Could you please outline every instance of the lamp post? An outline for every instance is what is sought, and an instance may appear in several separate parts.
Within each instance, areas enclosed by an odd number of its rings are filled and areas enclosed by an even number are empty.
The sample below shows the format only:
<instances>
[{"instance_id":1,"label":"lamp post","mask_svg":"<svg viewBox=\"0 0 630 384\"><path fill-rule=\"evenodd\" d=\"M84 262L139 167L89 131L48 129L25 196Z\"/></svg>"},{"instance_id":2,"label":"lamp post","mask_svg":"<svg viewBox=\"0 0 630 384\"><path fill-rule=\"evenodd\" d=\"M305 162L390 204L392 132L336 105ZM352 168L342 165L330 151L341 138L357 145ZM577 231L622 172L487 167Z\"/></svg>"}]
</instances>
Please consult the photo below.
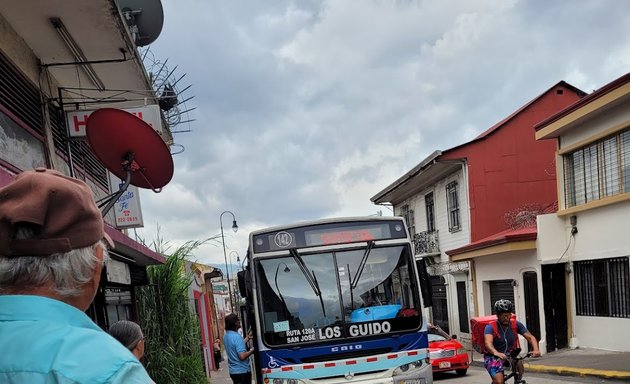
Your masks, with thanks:
<instances>
[{"instance_id":1,"label":"lamp post","mask_svg":"<svg viewBox=\"0 0 630 384\"><path fill-rule=\"evenodd\" d=\"M240 261L239 255L237 251L233 250L229 253L230 266L231 268L233 264L232 261L232 254L236 254L236 260L238 264ZM239 287L235 286L235 298L237 303L239 303L240 299L239 301L240 296L239 293L238 288Z\"/></svg>"},{"instance_id":2,"label":"lamp post","mask_svg":"<svg viewBox=\"0 0 630 384\"><path fill-rule=\"evenodd\" d=\"M287 264L283 262L279 262L276 269L274 280L275 286L277 291L283 304L284 304L284 299L279 289L278 284L278 274L281 263L282 264L285 266L284 271L286 273L290 272L290 269Z\"/></svg>"},{"instance_id":3,"label":"lamp post","mask_svg":"<svg viewBox=\"0 0 630 384\"><path fill-rule=\"evenodd\" d=\"M234 250L233 250L229 253L230 261L230 265L232 265L232 254L236 254L236 259L237 263L240 263L240 258L238 252Z\"/></svg>"},{"instance_id":4,"label":"lamp post","mask_svg":"<svg viewBox=\"0 0 630 384\"><path fill-rule=\"evenodd\" d=\"M227 259L227 255L225 245L224 235L222 223L222 216L226 213L232 214L233 222L232 228L234 232L238 232L238 226L234 214L230 211L223 211L220 216L220 222L221 234L223 249L226 268L228 286L228 290L231 309L231 312L234 312L234 306L232 296L230 279Z\"/></svg>"}]
</instances>

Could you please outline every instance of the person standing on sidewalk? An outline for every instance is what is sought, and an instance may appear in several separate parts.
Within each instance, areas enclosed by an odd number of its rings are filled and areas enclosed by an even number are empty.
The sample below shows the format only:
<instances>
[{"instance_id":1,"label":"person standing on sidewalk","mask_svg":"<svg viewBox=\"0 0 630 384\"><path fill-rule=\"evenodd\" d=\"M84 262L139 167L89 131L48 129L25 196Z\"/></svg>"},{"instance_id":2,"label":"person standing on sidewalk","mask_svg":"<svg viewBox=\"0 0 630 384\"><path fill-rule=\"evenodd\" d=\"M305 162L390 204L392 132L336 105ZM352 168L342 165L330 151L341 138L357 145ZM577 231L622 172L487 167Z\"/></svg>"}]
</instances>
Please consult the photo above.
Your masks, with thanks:
<instances>
[{"instance_id":1,"label":"person standing on sidewalk","mask_svg":"<svg viewBox=\"0 0 630 384\"><path fill-rule=\"evenodd\" d=\"M220 367L220 363L222 359L220 340L218 337L213 344L214 356L216 366L216 370L222 370Z\"/></svg>"},{"instance_id":2,"label":"person standing on sidewalk","mask_svg":"<svg viewBox=\"0 0 630 384\"><path fill-rule=\"evenodd\" d=\"M244 338L237 332L241 325L240 320L236 314L231 314L225 317L225 327L226 331L223 338L223 342L228 360L229 374L234 384L251 384L251 373L249 361L249 357L254 353L254 347L248 350L246 344L251 338L251 332Z\"/></svg>"},{"instance_id":3,"label":"person standing on sidewalk","mask_svg":"<svg viewBox=\"0 0 630 384\"><path fill-rule=\"evenodd\" d=\"M83 182L53 170L40 168L19 174L10 184L0 189L0 352L0 383L6 384L75 383L144 384L153 382L140 362L123 346L99 327L84 313L89 307L98 289L103 265L107 257L107 244L114 245L105 233L102 216L94 201L91 189Z\"/></svg>"},{"instance_id":4,"label":"person standing on sidewalk","mask_svg":"<svg viewBox=\"0 0 630 384\"><path fill-rule=\"evenodd\" d=\"M509 356L517 342L518 335L514 333L511 321L512 313L514 309L513 303L508 300L497 300L494 305L494 311L497 316L496 333L499 337L495 337L495 327L490 324L486 325L484 332L484 339L487 352L484 356L484 366L490 375L494 384L504 384L504 366ZM539 346L537 340L527 329L524 324L517 320L514 320L517 333L523 335L528 342L532 345L533 349L531 353L533 357L540 357ZM518 361L517 370L522 378L524 371L524 367L522 361Z\"/></svg>"}]
</instances>

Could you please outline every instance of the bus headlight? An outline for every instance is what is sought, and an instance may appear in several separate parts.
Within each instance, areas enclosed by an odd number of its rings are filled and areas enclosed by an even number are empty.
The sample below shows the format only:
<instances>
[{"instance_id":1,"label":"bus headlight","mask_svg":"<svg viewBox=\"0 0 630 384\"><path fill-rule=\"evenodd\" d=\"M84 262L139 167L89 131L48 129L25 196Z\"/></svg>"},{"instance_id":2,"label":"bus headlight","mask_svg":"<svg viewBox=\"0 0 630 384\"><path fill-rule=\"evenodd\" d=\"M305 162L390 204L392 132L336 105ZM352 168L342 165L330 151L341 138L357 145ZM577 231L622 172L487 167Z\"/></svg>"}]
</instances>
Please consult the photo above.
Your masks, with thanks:
<instances>
[{"instance_id":1,"label":"bus headlight","mask_svg":"<svg viewBox=\"0 0 630 384\"><path fill-rule=\"evenodd\" d=\"M411 370L419 368L423 366L423 360L419 360L403 365L402 365L396 368L393 373L393 376L401 375L408 372L411 368Z\"/></svg>"},{"instance_id":2,"label":"bus headlight","mask_svg":"<svg viewBox=\"0 0 630 384\"><path fill-rule=\"evenodd\" d=\"M273 384L298 384L301 382L296 379L286 379L275 378L277 379L273 379Z\"/></svg>"}]
</instances>

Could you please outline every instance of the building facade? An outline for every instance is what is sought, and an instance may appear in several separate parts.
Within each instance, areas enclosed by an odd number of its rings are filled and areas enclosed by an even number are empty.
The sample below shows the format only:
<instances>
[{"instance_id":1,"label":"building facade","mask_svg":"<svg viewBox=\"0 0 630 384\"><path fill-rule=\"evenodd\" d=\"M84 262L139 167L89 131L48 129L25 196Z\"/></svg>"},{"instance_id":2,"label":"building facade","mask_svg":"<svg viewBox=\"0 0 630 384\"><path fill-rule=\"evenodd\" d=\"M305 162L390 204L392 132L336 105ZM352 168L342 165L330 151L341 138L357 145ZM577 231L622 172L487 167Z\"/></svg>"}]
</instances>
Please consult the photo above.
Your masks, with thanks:
<instances>
[{"instance_id":1,"label":"building facade","mask_svg":"<svg viewBox=\"0 0 630 384\"><path fill-rule=\"evenodd\" d=\"M466 343L470 340L469 320L471 316L491 313L491 301L499 297L515 298L514 293L519 265L536 265L535 248L525 248L526 260L515 259L513 255L491 256L500 250L505 250L505 244L517 239L535 237L524 228L532 226L531 211L539 212L555 207L554 147L547 143L536 142L532 129L533 125L578 100L585 93L561 81L471 141L445 151L436 151L414 168L371 199L375 204L392 203L396 214L405 217L415 237L416 257L424 259L432 276L434 305L430 314L431 320ZM518 310L524 307L516 300ZM522 256L519 249L517 255Z\"/></svg>"},{"instance_id":2,"label":"building facade","mask_svg":"<svg viewBox=\"0 0 630 384\"><path fill-rule=\"evenodd\" d=\"M77 0L61 1L26 0L0 2L0 186L7 185L19 172L40 167L52 168L84 181L92 188L96 201L110 194L110 181L106 170L94 154L86 139L72 137L67 119L67 112L87 111L105 107L127 108L158 104L132 35L115 0L97 0L86 2ZM112 260L107 263L96 298L88 313L103 329L121 319L137 320L134 288L147 283L146 266L163 262L164 257L128 236L128 229L121 229L111 211L105 218L107 232L115 242L115 247L109 252ZM171 138L167 128L161 131L166 142ZM138 90L143 94L139 102Z\"/></svg>"},{"instance_id":3,"label":"building facade","mask_svg":"<svg viewBox=\"0 0 630 384\"><path fill-rule=\"evenodd\" d=\"M619 351L630 351L630 342L620 335L630 327L630 240L627 229L627 221L630 216L630 72L597 90L536 126L536 138L556 144L558 212L538 216L538 257L543 268L555 271L550 277L556 290L549 298L567 309L552 316L547 312L547 327L552 329L559 324L566 324L565 328L554 331L572 347L589 347Z\"/></svg>"}]
</instances>

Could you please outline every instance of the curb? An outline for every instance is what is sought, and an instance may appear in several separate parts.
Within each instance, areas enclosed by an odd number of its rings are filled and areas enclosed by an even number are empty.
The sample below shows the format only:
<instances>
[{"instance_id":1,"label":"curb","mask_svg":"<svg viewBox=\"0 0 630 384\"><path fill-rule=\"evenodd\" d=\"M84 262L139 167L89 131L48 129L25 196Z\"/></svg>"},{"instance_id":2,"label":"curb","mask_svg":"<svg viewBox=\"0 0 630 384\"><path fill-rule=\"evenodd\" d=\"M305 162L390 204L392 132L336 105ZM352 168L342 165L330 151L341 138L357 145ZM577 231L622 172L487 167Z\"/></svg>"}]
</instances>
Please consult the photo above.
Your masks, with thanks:
<instances>
[{"instance_id":1,"label":"curb","mask_svg":"<svg viewBox=\"0 0 630 384\"><path fill-rule=\"evenodd\" d=\"M536 364L524 363L525 371L554 374L562 376L594 377L617 380L623 380L630 381L630 372L628 371L605 370L597 369L560 366L552 366ZM470 363L471 366L484 367L484 362L477 360L472 360Z\"/></svg>"},{"instance_id":2,"label":"curb","mask_svg":"<svg viewBox=\"0 0 630 384\"><path fill-rule=\"evenodd\" d=\"M626 371L603 370L599 369L581 368L561 366L531 365L533 364L524 363L525 369L533 372L550 373L566 376L592 377L596 377L619 380L626 379L630 379L630 372Z\"/></svg>"}]
</instances>

